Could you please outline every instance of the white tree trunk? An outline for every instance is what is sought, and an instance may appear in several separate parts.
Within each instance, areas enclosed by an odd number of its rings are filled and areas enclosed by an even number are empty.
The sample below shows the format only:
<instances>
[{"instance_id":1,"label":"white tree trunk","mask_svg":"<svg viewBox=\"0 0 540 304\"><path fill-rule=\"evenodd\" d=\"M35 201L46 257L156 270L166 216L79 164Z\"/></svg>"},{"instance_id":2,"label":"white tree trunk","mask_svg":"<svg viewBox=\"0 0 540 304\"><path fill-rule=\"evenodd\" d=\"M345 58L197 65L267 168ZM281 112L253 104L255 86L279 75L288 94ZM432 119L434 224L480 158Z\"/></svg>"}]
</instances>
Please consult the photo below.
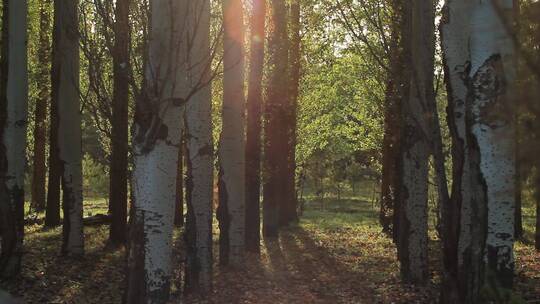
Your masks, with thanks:
<instances>
[{"instance_id":1,"label":"white tree trunk","mask_svg":"<svg viewBox=\"0 0 540 304\"><path fill-rule=\"evenodd\" d=\"M514 263L513 250L514 237L515 179L515 170L513 106L513 85L516 69L513 57L514 53L510 30L512 25L513 5L512 0L495 0L491 1L477 1L471 9L470 38L471 61L470 80L469 130L471 138L470 146L477 161L479 177L474 178L475 186L485 195L480 204L487 204L487 225L485 249L486 275L493 275L500 286L506 288L512 288Z\"/></svg>"},{"instance_id":2,"label":"white tree trunk","mask_svg":"<svg viewBox=\"0 0 540 304\"><path fill-rule=\"evenodd\" d=\"M8 15L3 17L3 21L8 23L3 25L3 29L8 31L3 33L4 42L2 56L2 73L7 73L1 76L2 83L0 87L4 90L0 95L4 100L0 101L0 111L7 111L1 114L3 125L0 125L0 141L0 159L6 166L0 165L0 192L0 208L2 227L2 252L0 260L0 275L4 277L11 277L19 271L21 262L24 228L23 220L24 206L24 184L25 168L28 89L27 66L27 1L23 0L4 1L4 13Z\"/></svg>"},{"instance_id":3,"label":"white tree trunk","mask_svg":"<svg viewBox=\"0 0 540 304\"><path fill-rule=\"evenodd\" d=\"M224 22L224 60L222 126L219 148L220 175L219 184L219 199L218 218L220 222L220 263L225 264L229 263L234 266L242 266L245 247L245 115L244 76L244 29L242 0L227 0L223 2Z\"/></svg>"},{"instance_id":4,"label":"white tree trunk","mask_svg":"<svg viewBox=\"0 0 540 304\"><path fill-rule=\"evenodd\" d=\"M444 58L445 72L449 102L449 124L453 139L453 190L451 203L460 205L459 228L459 236L457 250L457 273L455 279L459 285L461 302L467 298L477 294L481 291L474 287L480 285L473 283L480 281L483 276L482 265L484 242L482 238L484 227L478 217L483 212L473 205L471 183L470 161L466 125L466 117L469 79L470 57L469 41L470 35L470 17L469 13L473 2L466 0L448 0L445 6L443 19L441 23L441 29L442 49Z\"/></svg>"},{"instance_id":5,"label":"white tree trunk","mask_svg":"<svg viewBox=\"0 0 540 304\"><path fill-rule=\"evenodd\" d=\"M56 72L53 81L58 81L58 91L53 100L58 106L58 144L59 158L62 165L63 208L64 212L63 238L62 253L69 255L82 255L84 251L84 240L82 219L83 215L82 180L82 145L81 118L79 92L79 73L80 69L79 60L78 19L77 15L78 1L57 1L55 3L55 15L54 58Z\"/></svg>"},{"instance_id":6,"label":"white tree trunk","mask_svg":"<svg viewBox=\"0 0 540 304\"><path fill-rule=\"evenodd\" d=\"M475 1L453 0L447 2L442 27L442 44L446 67L449 101L452 112L451 127L454 139L454 165L458 164L454 176L454 196L459 197L453 201L461 203L459 246L457 252L460 301L464 303L478 303L481 289L487 287L491 289L511 288L513 275L514 210L515 164L513 109L512 101L515 73L514 54L510 33L512 22L512 0ZM488 276L496 279L487 280ZM494 281L498 286L491 286Z\"/></svg>"},{"instance_id":7,"label":"white tree trunk","mask_svg":"<svg viewBox=\"0 0 540 304\"><path fill-rule=\"evenodd\" d=\"M210 63L210 43L209 39L210 27L210 0L194 0L189 2L188 19L188 32L193 42L189 51L188 72L188 82L192 90L199 87L195 94L189 99L185 112L188 177L186 183L188 210L186 226L187 254L186 277L186 292L209 292L212 287L212 210L213 188L213 147L211 110Z\"/></svg>"},{"instance_id":8,"label":"white tree trunk","mask_svg":"<svg viewBox=\"0 0 540 304\"><path fill-rule=\"evenodd\" d=\"M146 69L146 91L145 100L138 101L134 129L134 167L132 185L134 203L133 207L130 239L129 272L129 282L127 297L129 303L167 303L170 290L170 278L172 271L172 234L174 219L178 154L181 141L183 102L185 95L185 69L182 69L184 40L181 32L186 12L183 0L153 0L150 7L152 17L149 44L149 54Z\"/></svg>"}]
</instances>

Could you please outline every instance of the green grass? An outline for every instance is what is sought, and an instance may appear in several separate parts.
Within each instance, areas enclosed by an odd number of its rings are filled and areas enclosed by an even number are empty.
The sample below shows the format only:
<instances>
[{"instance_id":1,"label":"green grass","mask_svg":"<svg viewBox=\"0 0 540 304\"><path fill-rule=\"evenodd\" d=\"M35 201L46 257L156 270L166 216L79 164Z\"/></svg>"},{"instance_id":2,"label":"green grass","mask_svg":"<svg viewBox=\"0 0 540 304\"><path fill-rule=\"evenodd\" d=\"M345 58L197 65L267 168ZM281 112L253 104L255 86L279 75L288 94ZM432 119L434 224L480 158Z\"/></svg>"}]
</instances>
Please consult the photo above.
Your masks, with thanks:
<instances>
[{"instance_id":1,"label":"green grass","mask_svg":"<svg viewBox=\"0 0 540 304\"><path fill-rule=\"evenodd\" d=\"M219 264L218 222L214 221L214 292L205 300L187 298L184 303L384 303L436 303L440 279L440 244L432 224L430 231L430 246L429 265L432 278L427 286L420 288L401 284L395 246L390 239L382 233L378 220L378 206L373 199L373 185L366 183L362 191L339 200L326 197L323 202L313 196L307 196L304 213L299 224L283 229L278 239L261 240L262 252L260 257L248 255L245 269L222 268ZM22 296L27 303L119 303L124 285L124 250L106 249L108 226L85 227L86 249L85 259L69 260L59 257L61 242L61 227L46 230L39 224L26 226L24 265L21 277L14 281L1 283L2 287L15 294ZM540 303L540 254L531 246L534 229L534 208L528 200L524 205L525 239L516 243L516 294L531 303ZM179 302L184 256L182 229L175 229L173 262L174 268L172 289L174 302ZM108 207L105 199L85 199L85 217L107 212Z\"/></svg>"},{"instance_id":2,"label":"green grass","mask_svg":"<svg viewBox=\"0 0 540 304\"><path fill-rule=\"evenodd\" d=\"M301 228L309 232L313 239L317 240L335 258L344 261L348 269L362 272L369 276L373 282L380 282L385 277L390 277L397 280L399 276L398 271L399 265L395 258L395 247L389 239L381 233L381 229L378 222L378 211L376 206L366 199L368 196L356 199L351 198L342 200L326 199L323 205L316 199L306 202L306 210L300 224ZM524 202L523 211L524 237L516 242L515 248L516 264L516 295L531 303L540 303L540 253L534 250L535 208L530 200ZM433 225L434 221L430 219L430 247L429 262L432 279L423 296L432 300L436 299L437 289L440 282L441 263L440 256L440 243ZM410 292L396 287L400 283L394 281L384 290L388 292L410 294ZM419 294L415 292L413 297L408 300L413 301ZM385 300L385 294L381 292L380 297ZM371 267L372 263L378 266Z\"/></svg>"},{"instance_id":3,"label":"green grass","mask_svg":"<svg viewBox=\"0 0 540 304\"><path fill-rule=\"evenodd\" d=\"M108 214L108 200L104 198L93 198L89 197L84 199L83 206L83 213L84 217L88 217L93 216L97 214ZM45 211L40 212L36 212L30 208L30 204L27 202L25 205L25 217L29 217L41 219L45 218ZM63 217L63 211L60 207L60 216Z\"/></svg>"}]
</instances>

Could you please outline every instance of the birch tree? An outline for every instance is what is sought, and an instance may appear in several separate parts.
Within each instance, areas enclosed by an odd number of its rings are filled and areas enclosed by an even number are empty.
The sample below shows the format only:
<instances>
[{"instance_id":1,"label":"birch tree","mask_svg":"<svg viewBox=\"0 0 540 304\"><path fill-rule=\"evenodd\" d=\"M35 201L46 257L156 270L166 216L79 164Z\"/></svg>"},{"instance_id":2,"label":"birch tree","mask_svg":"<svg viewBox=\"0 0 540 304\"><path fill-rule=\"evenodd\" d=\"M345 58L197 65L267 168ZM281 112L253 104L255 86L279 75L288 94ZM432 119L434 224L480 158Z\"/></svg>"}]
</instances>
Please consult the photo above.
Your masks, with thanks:
<instances>
[{"instance_id":1,"label":"birch tree","mask_svg":"<svg viewBox=\"0 0 540 304\"><path fill-rule=\"evenodd\" d=\"M62 253L68 255L82 255L84 251L82 191L82 152L81 117L79 94L79 53L77 1L55 0L54 7L53 62L52 73L53 82L57 82L56 90L53 94L53 102L56 106L58 118L57 133L57 149L61 175L62 193L62 205L64 217L63 224L63 234Z\"/></svg>"},{"instance_id":2,"label":"birch tree","mask_svg":"<svg viewBox=\"0 0 540 304\"><path fill-rule=\"evenodd\" d=\"M243 262L245 246L245 117L244 76L244 39L243 6L241 0L224 0L223 5L224 36L223 41L224 55L223 62L224 66L223 85L222 129L219 147L219 158L220 168L218 185L219 189L219 206L217 212L220 229L220 264L230 264L240 266Z\"/></svg>"},{"instance_id":3,"label":"birch tree","mask_svg":"<svg viewBox=\"0 0 540 304\"><path fill-rule=\"evenodd\" d=\"M175 213L174 222L175 226L180 227L184 226L184 165L185 143L185 137L183 133L182 135L181 144L178 155L178 163L176 181L176 186Z\"/></svg>"},{"instance_id":4,"label":"birch tree","mask_svg":"<svg viewBox=\"0 0 540 304\"><path fill-rule=\"evenodd\" d=\"M443 18L441 22L441 35L445 69L445 75L448 95L449 127L452 138L452 195L450 199L450 204L457 207L459 213L455 221L459 221L459 243L454 257L457 262L456 269L447 269L450 271L448 280L453 280L453 283L448 282L443 290L443 299L447 299L447 303L452 303L456 297L453 284L461 284L460 289L469 282L479 281L480 271L480 265L482 258L482 242L478 237L473 240L473 236L478 236L482 228L481 222L473 221L476 215L471 201L472 191L470 184L471 172L468 151L468 143L466 131L466 109L468 90L468 70L470 66L470 61L468 45L470 34L468 13L473 2L462 0L448 0L445 6Z\"/></svg>"},{"instance_id":5,"label":"birch tree","mask_svg":"<svg viewBox=\"0 0 540 304\"><path fill-rule=\"evenodd\" d=\"M178 154L181 140L181 121L182 107L185 101L185 70L181 68L183 62L182 51L185 46L185 38L183 34L184 21L187 15L186 5L184 1L154 0L149 2L151 19L147 60L145 69L145 86L143 96L136 104L136 111L133 127L134 131L133 142L134 166L132 183L133 199L130 227L128 263L128 285L125 296L127 303L166 303L169 297L171 272L172 234L174 219Z\"/></svg>"},{"instance_id":6,"label":"birch tree","mask_svg":"<svg viewBox=\"0 0 540 304\"><path fill-rule=\"evenodd\" d=\"M453 140L454 180L452 202L460 206L460 221L459 242L457 250L457 278L459 290L459 301L463 303L476 303L481 299L481 289L511 289L513 277L514 210L515 190L515 148L512 104L514 73L513 48L508 25L512 23L512 1L496 1L476 2L453 0L447 3L441 29L451 118L451 128Z\"/></svg>"},{"instance_id":7,"label":"birch tree","mask_svg":"<svg viewBox=\"0 0 540 304\"><path fill-rule=\"evenodd\" d=\"M208 293L212 287L212 209L213 187L213 156L211 91L210 84L211 76L210 72L212 53L210 49L210 0L205 0L189 1L187 20L188 37L192 37L189 47L189 59L187 63L188 89L194 93L186 106L185 116L186 126L186 156L187 168L186 193L188 208L186 227L186 249L187 253L185 275L185 291L190 292Z\"/></svg>"},{"instance_id":8,"label":"birch tree","mask_svg":"<svg viewBox=\"0 0 540 304\"><path fill-rule=\"evenodd\" d=\"M428 232L427 210L428 192L428 160L430 153L428 141L429 125L424 116L423 106L426 99L433 95L434 29L434 5L432 1L412 1L405 5L404 12L410 23L404 23L407 27L405 43L410 43L409 63L410 67L409 75L410 83L409 91L406 96L408 97L403 107L402 168L402 182L399 230L398 253L401 265L401 273L404 281L417 284L425 284L429 278L427 260Z\"/></svg>"},{"instance_id":9,"label":"birch tree","mask_svg":"<svg viewBox=\"0 0 540 304\"><path fill-rule=\"evenodd\" d=\"M262 82L264 63L265 49L264 51L265 41L266 0L254 0L250 20L250 54L247 108L246 152L246 229L246 249L251 252L260 253L260 222L261 154L261 131L262 93Z\"/></svg>"},{"instance_id":10,"label":"birch tree","mask_svg":"<svg viewBox=\"0 0 540 304\"><path fill-rule=\"evenodd\" d=\"M485 212L485 218L480 217L486 226L484 255L486 276L493 277L497 285L491 288L512 288L514 264L513 250L514 236L515 180L514 127L512 111L513 95L513 82L515 78L515 63L513 59L513 45L511 35L506 25L511 23L513 12L513 4L511 0L495 1L475 2L471 9L470 32L470 59L471 64L469 73L470 89L467 107L467 134L469 138L469 153L472 171L476 174L471 174L471 184L473 188L473 202L479 210Z\"/></svg>"},{"instance_id":11,"label":"birch tree","mask_svg":"<svg viewBox=\"0 0 540 304\"><path fill-rule=\"evenodd\" d=\"M27 2L22 0L3 0L2 43L0 67L0 207L1 239L0 276L6 278L12 277L19 273L21 265L22 251L24 232L24 176L26 148L27 111L28 91L27 60Z\"/></svg>"}]
</instances>

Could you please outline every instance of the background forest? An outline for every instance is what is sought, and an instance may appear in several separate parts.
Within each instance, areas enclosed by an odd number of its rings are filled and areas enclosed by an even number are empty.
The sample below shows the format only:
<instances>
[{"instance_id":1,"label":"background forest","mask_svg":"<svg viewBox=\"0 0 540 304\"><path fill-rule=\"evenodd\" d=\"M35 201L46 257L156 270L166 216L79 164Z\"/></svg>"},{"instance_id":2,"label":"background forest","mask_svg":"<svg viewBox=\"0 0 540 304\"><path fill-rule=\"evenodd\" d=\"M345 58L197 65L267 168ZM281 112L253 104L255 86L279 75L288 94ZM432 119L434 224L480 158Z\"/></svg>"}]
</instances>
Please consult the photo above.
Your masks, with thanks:
<instances>
[{"instance_id":1,"label":"background forest","mask_svg":"<svg viewBox=\"0 0 540 304\"><path fill-rule=\"evenodd\" d=\"M533 0L447 1L390 0L2 0L0 80L0 303L540 303L540 102L540 2Z\"/></svg>"}]
</instances>

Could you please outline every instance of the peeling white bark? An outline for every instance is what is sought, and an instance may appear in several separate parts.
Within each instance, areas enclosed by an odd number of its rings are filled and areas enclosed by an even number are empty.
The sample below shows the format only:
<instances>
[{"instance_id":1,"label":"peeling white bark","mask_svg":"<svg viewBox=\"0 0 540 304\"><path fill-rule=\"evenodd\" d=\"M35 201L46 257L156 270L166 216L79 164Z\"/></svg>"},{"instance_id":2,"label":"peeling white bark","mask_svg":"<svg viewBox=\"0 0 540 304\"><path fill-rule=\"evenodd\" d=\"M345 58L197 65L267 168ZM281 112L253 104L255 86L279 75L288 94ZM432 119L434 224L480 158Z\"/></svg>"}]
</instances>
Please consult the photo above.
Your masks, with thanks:
<instances>
[{"instance_id":1,"label":"peeling white bark","mask_svg":"<svg viewBox=\"0 0 540 304\"><path fill-rule=\"evenodd\" d=\"M513 267L514 205L515 169L513 113L512 109L513 83L515 76L515 65L513 59L513 45L508 31L512 23L512 0L494 0L482 1L448 0L446 6L445 17L441 26L443 51L445 58L449 95L454 106L453 116L455 124L455 132L463 150L463 170L461 174L461 220L458 253L458 265L461 300L465 303L476 303L484 284L494 281L486 281L486 276L493 276L503 288L511 288Z\"/></svg>"},{"instance_id":2,"label":"peeling white bark","mask_svg":"<svg viewBox=\"0 0 540 304\"><path fill-rule=\"evenodd\" d=\"M10 0L8 4L8 16L2 20L9 22L7 26L8 31L7 40L2 43L7 44L7 66L7 76L6 97L6 120L4 125L0 127L4 129L3 138L0 138L5 149L6 171L0 173L5 175L0 177L5 184L0 187L0 191L6 190L5 197L3 193L0 204L4 205L0 209L5 212L9 209L10 213L1 216L12 220L10 230L14 234L11 252L6 252L6 248L2 248L2 276L10 277L18 272L22 255L23 237L23 222L22 213L24 209L24 182L26 159L26 140L27 118L28 88L27 65L27 0Z\"/></svg>"},{"instance_id":3,"label":"peeling white bark","mask_svg":"<svg viewBox=\"0 0 540 304\"><path fill-rule=\"evenodd\" d=\"M56 58L59 62L58 80L59 86L56 102L58 106L58 140L59 158L63 168L62 179L64 213L64 226L63 253L70 255L80 255L84 253L84 240L82 219L83 215L82 176L82 142L81 119L79 92L79 73L80 69L79 60L78 20L77 15L78 1L55 1L55 25L57 44L55 48Z\"/></svg>"},{"instance_id":4,"label":"peeling white bark","mask_svg":"<svg viewBox=\"0 0 540 304\"><path fill-rule=\"evenodd\" d=\"M223 2L224 20L224 62L222 118L223 124L219 148L220 174L220 211L218 215L220 219L220 228L225 230L225 236L222 232L220 237L228 239L221 242L221 247L226 243L228 248L219 249L222 254L222 262L229 263L234 266L242 266L245 248L245 106L244 83L244 29L242 0L227 0ZM223 250L229 251L223 254Z\"/></svg>"},{"instance_id":5,"label":"peeling white bark","mask_svg":"<svg viewBox=\"0 0 540 304\"><path fill-rule=\"evenodd\" d=\"M466 120L470 61L470 52L469 45L470 33L469 24L470 12L473 2L466 0L448 0L443 10L444 14L441 24L441 39L445 68L445 72L449 102L449 125L453 140L452 150L454 183L451 204L459 204L459 224L456 256L451 256L454 252L447 252L446 254L458 260L452 262L458 263L450 270L458 273L449 273L446 279L449 288L457 288L457 295L455 290L447 290L446 295L460 298L463 302L474 301L479 292L480 281L483 276L482 266L484 242L484 226L479 218L482 214L483 210L479 208L473 200L471 166L467 133L467 124ZM447 223L451 225L456 223Z\"/></svg>"},{"instance_id":6,"label":"peeling white bark","mask_svg":"<svg viewBox=\"0 0 540 304\"><path fill-rule=\"evenodd\" d=\"M457 138L462 147L463 158L461 183L460 187L462 204L461 209L461 228L458 249L458 265L464 265L464 259L469 258L467 250L471 244L472 224L473 211L470 204L470 192L469 165L468 151L466 133L466 103L468 91L467 85L468 77L468 69L470 64L469 43L469 31L468 27L469 17L468 13L470 9L472 2L467 0L450 0L446 2L445 15L441 25L442 43L442 48L445 61L449 95L451 99L453 113L449 113L453 118Z\"/></svg>"},{"instance_id":7,"label":"peeling white bark","mask_svg":"<svg viewBox=\"0 0 540 304\"><path fill-rule=\"evenodd\" d=\"M177 101L185 98L187 93L185 89L186 71L184 67L186 38L182 35L186 10L185 1L153 0L150 8L152 12L148 63L146 69L147 100L140 103L138 116L135 120L133 190L135 225L142 225L142 227L134 227L140 234L134 233L132 237L141 238L130 242L141 243L141 247L133 246L133 250L142 249L143 252L132 252L132 263L144 264L142 273L134 272L133 276L141 276L137 278L129 278L132 283L128 292L129 301L142 301L146 303L164 303L168 300L172 267L172 234L174 219L178 154L181 142L183 107ZM137 286L144 286L143 299L137 299Z\"/></svg>"},{"instance_id":8,"label":"peeling white bark","mask_svg":"<svg viewBox=\"0 0 540 304\"><path fill-rule=\"evenodd\" d=\"M513 82L515 78L514 52L510 34L504 24L503 17L510 25L513 5L512 0L497 1L477 1L471 10L471 37L470 41L471 59L471 121L470 130L478 147L480 161L479 168L484 183L483 187L487 198L487 230L485 256L489 271L495 273L502 286L511 287L514 259L513 254L514 232L514 217L515 199L514 194L515 180L514 129L512 107Z\"/></svg>"}]
</instances>

